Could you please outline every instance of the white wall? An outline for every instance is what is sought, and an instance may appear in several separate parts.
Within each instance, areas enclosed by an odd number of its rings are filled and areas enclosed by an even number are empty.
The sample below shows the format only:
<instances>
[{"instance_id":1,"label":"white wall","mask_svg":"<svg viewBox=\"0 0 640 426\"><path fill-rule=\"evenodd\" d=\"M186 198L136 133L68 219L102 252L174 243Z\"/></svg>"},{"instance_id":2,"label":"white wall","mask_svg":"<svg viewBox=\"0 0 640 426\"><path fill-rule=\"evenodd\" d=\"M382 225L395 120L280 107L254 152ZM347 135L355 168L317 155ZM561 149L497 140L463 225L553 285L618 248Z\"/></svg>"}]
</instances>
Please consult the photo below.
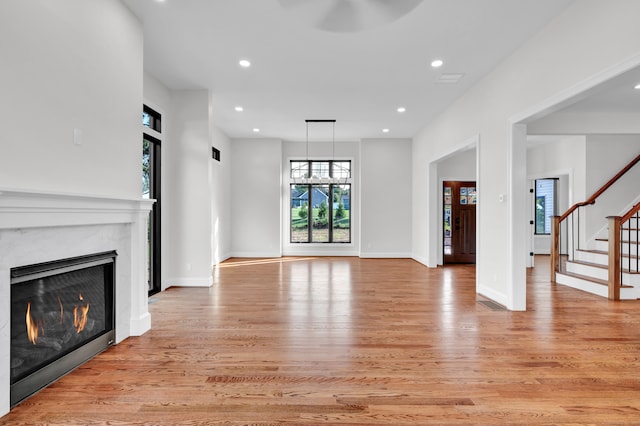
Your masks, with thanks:
<instances>
[{"instance_id":1,"label":"white wall","mask_svg":"<svg viewBox=\"0 0 640 426\"><path fill-rule=\"evenodd\" d=\"M469 149L457 153L438 162L438 176L440 183L446 180L469 181L474 181L476 178L476 161L477 149Z\"/></svg>"},{"instance_id":2,"label":"white wall","mask_svg":"<svg viewBox=\"0 0 640 426\"><path fill-rule=\"evenodd\" d=\"M584 0L575 3L494 70L431 123L415 136L413 147L413 250L415 259L429 259L429 239L437 236L430 235L426 221L435 219L429 215L430 191L438 191L429 165L450 152L452 148L475 135L479 135L479 183L481 201L478 206L480 236L477 259L477 291L513 309L524 310L526 305L526 258L528 252L526 231L520 226L528 220L527 205L526 152L524 146L512 145L512 141L526 136L526 127L512 127L512 120L523 120L552 104L566 100L578 85L588 80L595 82L609 71L609 67L620 69L640 64L640 28L635 19L640 13L640 2L628 0L601 1Z\"/></svg>"},{"instance_id":3,"label":"white wall","mask_svg":"<svg viewBox=\"0 0 640 426\"><path fill-rule=\"evenodd\" d=\"M214 99L204 91L190 92L172 91L152 75L144 73L144 103L163 114L163 128L161 148L161 193L163 206L162 213L162 258L161 271L163 290L172 285L208 285L212 267L230 257L231 247L230 177L231 149L229 138L213 125L212 106ZM192 209L170 204L164 209L167 195L172 198L189 196ZM211 145L221 151L220 162L211 159ZM197 250L183 235L196 236ZM201 232L208 227L211 231L210 235ZM210 203L209 209L203 207L206 202ZM211 258L206 259L206 253L210 253ZM202 251L205 244L210 246ZM192 266L189 271L187 264Z\"/></svg>"},{"instance_id":4,"label":"white wall","mask_svg":"<svg viewBox=\"0 0 640 426\"><path fill-rule=\"evenodd\" d=\"M588 135L586 147L586 192L588 197L597 191L634 158L640 154L640 135ZM587 241L592 238L607 225L606 217L611 216L625 214L640 194L640 164L638 164L625 175L597 200L596 204L585 208L586 230L586 236Z\"/></svg>"},{"instance_id":5,"label":"white wall","mask_svg":"<svg viewBox=\"0 0 640 426\"><path fill-rule=\"evenodd\" d=\"M360 142L350 141L342 141L330 142L320 140L310 142L308 150L305 142L283 141L281 178L283 183L281 192L282 224L282 240L283 254L290 256L358 256L360 252L360 221ZM351 196L351 243L329 244L325 243L313 244L290 244L290 175L289 164L291 160L329 160L334 159L339 160L351 160L352 187Z\"/></svg>"},{"instance_id":6,"label":"white wall","mask_svg":"<svg viewBox=\"0 0 640 426\"><path fill-rule=\"evenodd\" d=\"M282 161L282 141L272 139L233 139L231 145L231 255L235 257L279 257L282 253L281 235L282 213L281 197L282 191L281 165Z\"/></svg>"},{"instance_id":7,"label":"white wall","mask_svg":"<svg viewBox=\"0 0 640 426\"><path fill-rule=\"evenodd\" d=\"M360 257L411 257L411 141L406 139L366 139L361 141L360 170L360 187L361 201L360 228L361 232L360 247Z\"/></svg>"},{"instance_id":8,"label":"white wall","mask_svg":"<svg viewBox=\"0 0 640 426\"><path fill-rule=\"evenodd\" d=\"M171 91L171 106L168 114L166 139L162 149L162 162L164 170L164 192L162 200L162 220L165 225L162 238L166 248L162 264L166 278L162 288L173 286L208 286L212 284L212 241L210 170L212 160L211 155L211 141L209 119L209 94L205 89L196 91Z\"/></svg>"},{"instance_id":9,"label":"white wall","mask_svg":"<svg viewBox=\"0 0 640 426\"><path fill-rule=\"evenodd\" d=\"M557 197L558 215L563 214L573 203L586 200L586 136L575 136L561 135L546 137L547 143L532 146L527 149L527 176L531 183L529 187L534 189L534 183L535 179L558 178L557 191ZM527 225L528 232L533 236L533 253L538 254L550 254L550 236L544 235L534 235L535 230L533 226ZM529 207L529 218L534 221L534 204L533 200L534 194L530 194L531 200Z\"/></svg>"},{"instance_id":10,"label":"white wall","mask_svg":"<svg viewBox=\"0 0 640 426\"><path fill-rule=\"evenodd\" d=\"M5 0L0 3L0 94L0 186L4 187L136 198L141 197L140 158L140 125L142 94L143 40L141 25L122 3L108 0L51 2L43 0ZM74 128L82 131L81 144L74 144Z\"/></svg>"}]
</instances>

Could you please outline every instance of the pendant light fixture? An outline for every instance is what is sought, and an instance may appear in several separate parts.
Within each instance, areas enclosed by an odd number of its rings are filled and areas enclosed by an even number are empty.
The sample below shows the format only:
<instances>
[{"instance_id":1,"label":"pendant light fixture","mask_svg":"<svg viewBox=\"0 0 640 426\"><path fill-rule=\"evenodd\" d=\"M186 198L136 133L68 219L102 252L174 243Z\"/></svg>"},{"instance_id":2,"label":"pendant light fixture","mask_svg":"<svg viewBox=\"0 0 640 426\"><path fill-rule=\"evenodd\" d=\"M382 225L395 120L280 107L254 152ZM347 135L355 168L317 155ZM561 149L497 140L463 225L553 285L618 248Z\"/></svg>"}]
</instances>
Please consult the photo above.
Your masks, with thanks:
<instances>
[{"instance_id":1,"label":"pendant light fixture","mask_svg":"<svg viewBox=\"0 0 640 426\"><path fill-rule=\"evenodd\" d=\"M306 161L305 165L293 170L292 171L293 180L295 184L345 184L349 183L350 171L340 166L339 162L335 162L335 119L305 119L306 127ZM332 123L332 160L330 164L333 169L329 171L329 176L322 177L312 175L312 170L309 170L309 123ZM334 176L336 170L346 170L346 173L342 172L338 174L341 176ZM304 169L302 168L306 168L306 174Z\"/></svg>"}]
</instances>

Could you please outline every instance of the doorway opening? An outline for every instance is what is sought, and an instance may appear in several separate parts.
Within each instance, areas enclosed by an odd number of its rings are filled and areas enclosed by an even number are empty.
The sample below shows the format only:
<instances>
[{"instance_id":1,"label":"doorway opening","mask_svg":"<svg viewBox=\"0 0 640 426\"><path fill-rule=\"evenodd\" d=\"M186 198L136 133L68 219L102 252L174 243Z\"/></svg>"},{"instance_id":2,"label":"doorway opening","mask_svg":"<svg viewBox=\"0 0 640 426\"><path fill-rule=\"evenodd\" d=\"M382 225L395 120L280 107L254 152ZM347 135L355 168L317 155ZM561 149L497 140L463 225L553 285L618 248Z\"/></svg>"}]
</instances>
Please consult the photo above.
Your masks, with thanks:
<instances>
[{"instance_id":1,"label":"doorway opening","mask_svg":"<svg viewBox=\"0 0 640 426\"><path fill-rule=\"evenodd\" d=\"M475 181L443 181L443 264L462 263L476 263L476 219L477 189Z\"/></svg>"}]
</instances>

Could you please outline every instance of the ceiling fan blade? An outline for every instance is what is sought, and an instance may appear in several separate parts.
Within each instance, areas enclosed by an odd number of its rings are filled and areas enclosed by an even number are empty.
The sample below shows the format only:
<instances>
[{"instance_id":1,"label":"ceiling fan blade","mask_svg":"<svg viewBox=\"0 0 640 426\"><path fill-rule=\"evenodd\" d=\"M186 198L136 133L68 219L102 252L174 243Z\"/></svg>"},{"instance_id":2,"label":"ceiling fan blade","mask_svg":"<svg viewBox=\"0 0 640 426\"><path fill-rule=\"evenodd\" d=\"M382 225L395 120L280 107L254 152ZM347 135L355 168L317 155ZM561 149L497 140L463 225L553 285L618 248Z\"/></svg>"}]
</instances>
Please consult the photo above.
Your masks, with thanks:
<instances>
[{"instance_id":1,"label":"ceiling fan blade","mask_svg":"<svg viewBox=\"0 0 640 426\"><path fill-rule=\"evenodd\" d=\"M277 0L283 8L292 12L303 21L307 23L317 24L323 17L330 13L335 6L337 0Z\"/></svg>"},{"instance_id":2,"label":"ceiling fan blade","mask_svg":"<svg viewBox=\"0 0 640 426\"><path fill-rule=\"evenodd\" d=\"M335 0L333 6L318 23L318 26L323 29L336 32L347 32L356 31L361 28L358 21L359 17L357 8L352 1L346 0Z\"/></svg>"},{"instance_id":3,"label":"ceiling fan blade","mask_svg":"<svg viewBox=\"0 0 640 426\"><path fill-rule=\"evenodd\" d=\"M375 9L376 13L383 14L388 19L395 20L415 9L424 0L365 0L372 11Z\"/></svg>"}]
</instances>

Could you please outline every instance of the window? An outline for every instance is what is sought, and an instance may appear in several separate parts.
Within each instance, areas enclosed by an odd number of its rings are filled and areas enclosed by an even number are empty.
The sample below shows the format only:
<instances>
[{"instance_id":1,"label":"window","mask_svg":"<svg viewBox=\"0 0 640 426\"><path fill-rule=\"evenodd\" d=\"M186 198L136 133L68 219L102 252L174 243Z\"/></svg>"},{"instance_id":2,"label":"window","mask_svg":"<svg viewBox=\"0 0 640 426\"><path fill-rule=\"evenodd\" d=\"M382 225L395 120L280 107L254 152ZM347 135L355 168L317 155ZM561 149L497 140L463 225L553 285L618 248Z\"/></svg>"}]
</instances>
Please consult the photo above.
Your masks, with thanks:
<instances>
[{"instance_id":1,"label":"window","mask_svg":"<svg viewBox=\"0 0 640 426\"><path fill-rule=\"evenodd\" d=\"M161 131L161 114L157 112L145 105L143 107L142 122L143 126L151 129L156 131L160 133Z\"/></svg>"},{"instance_id":2,"label":"window","mask_svg":"<svg viewBox=\"0 0 640 426\"><path fill-rule=\"evenodd\" d=\"M548 235L551 231L551 217L555 215L557 211L556 204L556 185L557 179L540 179L535 181L535 235Z\"/></svg>"},{"instance_id":3,"label":"window","mask_svg":"<svg viewBox=\"0 0 640 426\"><path fill-rule=\"evenodd\" d=\"M347 182L351 175L351 161L291 161L291 176L292 182L290 186L291 211L290 226L290 243L349 243L351 234L351 185Z\"/></svg>"},{"instance_id":4,"label":"window","mask_svg":"<svg viewBox=\"0 0 640 426\"><path fill-rule=\"evenodd\" d=\"M143 130L142 151L142 198L151 198L156 200L152 207L148 223L148 242L149 246L148 257L148 289L150 295L161 290L160 273L160 267L161 261L160 256L161 226L160 222L161 216L160 210L161 202L160 182L161 152L161 114L144 105L142 117ZM147 131L147 129L153 130L157 133Z\"/></svg>"}]
</instances>

